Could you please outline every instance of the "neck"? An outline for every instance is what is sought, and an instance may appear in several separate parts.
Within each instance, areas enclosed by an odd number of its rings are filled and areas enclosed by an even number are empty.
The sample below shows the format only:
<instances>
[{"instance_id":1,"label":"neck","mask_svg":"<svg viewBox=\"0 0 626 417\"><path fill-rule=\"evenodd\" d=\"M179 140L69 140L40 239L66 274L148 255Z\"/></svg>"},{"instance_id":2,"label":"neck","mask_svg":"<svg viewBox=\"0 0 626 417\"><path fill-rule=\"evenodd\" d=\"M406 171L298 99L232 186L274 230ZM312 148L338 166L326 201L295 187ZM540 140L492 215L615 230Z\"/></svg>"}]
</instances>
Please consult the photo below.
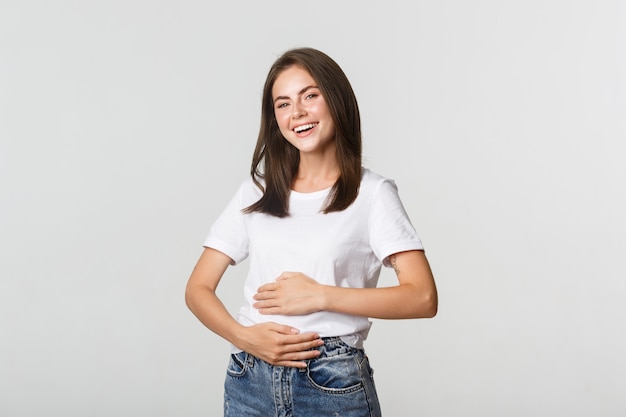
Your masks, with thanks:
<instances>
[{"instance_id":1,"label":"neck","mask_svg":"<svg viewBox=\"0 0 626 417\"><path fill-rule=\"evenodd\" d=\"M300 153L300 161L297 174L293 181L292 190L300 192L313 192L318 191L332 187L340 176L340 170L338 162L333 152L332 157L325 157L321 155L309 155Z\"/></svg>"}]
</instances>

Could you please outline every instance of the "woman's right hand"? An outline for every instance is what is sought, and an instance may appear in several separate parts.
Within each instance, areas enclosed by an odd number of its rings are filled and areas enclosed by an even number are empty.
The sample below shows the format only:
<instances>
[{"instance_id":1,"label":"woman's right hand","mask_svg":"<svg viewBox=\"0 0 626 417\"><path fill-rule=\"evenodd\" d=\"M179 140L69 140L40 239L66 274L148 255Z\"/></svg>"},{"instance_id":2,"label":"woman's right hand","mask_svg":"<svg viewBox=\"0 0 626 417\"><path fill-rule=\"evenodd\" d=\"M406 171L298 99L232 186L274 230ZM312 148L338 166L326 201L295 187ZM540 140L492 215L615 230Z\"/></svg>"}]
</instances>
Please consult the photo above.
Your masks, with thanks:
<instances>
[{"instance_id":1,"label":"woman's right hand","mask_svg":"<svg viewBox=\"0 0 626 417\"><path fill-rule=\"evenodd\" d=\"M324 342L317 333L301 333L292 327L271 322L267 322L243 328L235 345L242 350L273 365L303 368L307 366L305 361L317 357L320 353L315 348L321 346Z\"/></svg>"}]
</instances>

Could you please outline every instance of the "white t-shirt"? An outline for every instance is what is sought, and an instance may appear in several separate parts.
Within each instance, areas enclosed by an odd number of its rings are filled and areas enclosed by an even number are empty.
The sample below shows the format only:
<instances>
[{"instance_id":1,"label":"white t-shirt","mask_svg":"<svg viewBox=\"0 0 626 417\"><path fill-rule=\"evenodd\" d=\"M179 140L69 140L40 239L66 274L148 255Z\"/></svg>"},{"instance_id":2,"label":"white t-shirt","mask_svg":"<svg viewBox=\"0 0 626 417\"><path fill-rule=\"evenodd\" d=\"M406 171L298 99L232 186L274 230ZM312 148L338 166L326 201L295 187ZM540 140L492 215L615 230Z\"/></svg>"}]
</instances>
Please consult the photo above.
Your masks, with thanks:
<instances>
[{"instance_id":1,"label":"white t-shirt","mask_svg":"<svg viewBox=\"0 0 626 417\"><path fill-rule=\"evenodd\" d=\"M249 270L244 287L245 305L239 310L238 321L247 326L269 321L291 326L303 332L316 332L322 337L339 336L350 345L361 348L371 325L367 317L324 311L301 316L260 315L253 306L253 296L261 285L274 281L283 271L301 272L322 284L355 288L376 287L382 265L390 266L387 257L398 252L424 249L400 201L395 183L364 168L358 197L348 208L340 212L321 213L330 189L309 193L290 192L289 217L280 218L262 213L243 214L242 209L259 200L262 191L249 179L244 181L221 215L212 226L204 244L229 256L237 264L250 256Z\"/></svg>"}]
</instances>

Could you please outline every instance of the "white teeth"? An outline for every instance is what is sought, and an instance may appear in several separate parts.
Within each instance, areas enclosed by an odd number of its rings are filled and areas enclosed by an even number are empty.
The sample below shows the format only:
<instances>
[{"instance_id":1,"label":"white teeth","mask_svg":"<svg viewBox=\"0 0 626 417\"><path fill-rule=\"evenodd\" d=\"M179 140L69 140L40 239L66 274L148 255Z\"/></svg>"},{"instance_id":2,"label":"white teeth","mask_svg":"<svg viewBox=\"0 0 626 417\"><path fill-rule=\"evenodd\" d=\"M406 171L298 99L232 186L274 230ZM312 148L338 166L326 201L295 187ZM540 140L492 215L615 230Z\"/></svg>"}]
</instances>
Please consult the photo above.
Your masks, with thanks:
<instances>
[{"instance_id":1,"label":"white teeth","mask_svg":"<svg viewBox=\"0 0 626 417\"><path fill-rule=\"evenodd\" d=\"M294 132L299 133L303 131L308 130L313 128L318 124L316 123L312 123L310 124L302 125L295 128L294 127Z\"/></svg>"}]
</instances>

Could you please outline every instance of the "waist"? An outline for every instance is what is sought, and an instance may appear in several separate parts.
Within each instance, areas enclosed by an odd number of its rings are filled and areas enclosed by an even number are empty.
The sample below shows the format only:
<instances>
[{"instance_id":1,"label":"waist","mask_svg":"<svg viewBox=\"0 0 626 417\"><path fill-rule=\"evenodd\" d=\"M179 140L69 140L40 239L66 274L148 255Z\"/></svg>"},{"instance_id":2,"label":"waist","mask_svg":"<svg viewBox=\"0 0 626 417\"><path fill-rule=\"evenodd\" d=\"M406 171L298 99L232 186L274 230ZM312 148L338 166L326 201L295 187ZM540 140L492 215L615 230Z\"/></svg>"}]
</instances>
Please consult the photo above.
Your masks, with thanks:
<instances>
[{"instance_id":1,"label":"waist","mask_svg":"<svg viewBox=\"0 0 626 417\"><path fill-rule=\"evenodd\" d=\"M360 348L367 336L372 324L367 317L357 316L324 311L298 316L266 315L261 315L257 310L250 306L246 305L240 309L237 319L239 323L245 326L250 326L262 323L271 322L289 326L296 329L301 333L316 333L323 337L340 337L350 345Z\"/></svg>"},{"instance_id":2,"label":"waist","mask_svg":"<svg viewBox=\"0 0 626 417\"><path fill-rule=\"evenodd\" d=\"M336 336L332 337L323 337L321 338L324 342L324 344L315 349L321 352L318 358L325 357L330 357L343 354L349 353L355 350L363 350L361 343L361 347L357 347L350 343L350 340L345 340L345 337Z\"/></svg>"}]
</instances>

